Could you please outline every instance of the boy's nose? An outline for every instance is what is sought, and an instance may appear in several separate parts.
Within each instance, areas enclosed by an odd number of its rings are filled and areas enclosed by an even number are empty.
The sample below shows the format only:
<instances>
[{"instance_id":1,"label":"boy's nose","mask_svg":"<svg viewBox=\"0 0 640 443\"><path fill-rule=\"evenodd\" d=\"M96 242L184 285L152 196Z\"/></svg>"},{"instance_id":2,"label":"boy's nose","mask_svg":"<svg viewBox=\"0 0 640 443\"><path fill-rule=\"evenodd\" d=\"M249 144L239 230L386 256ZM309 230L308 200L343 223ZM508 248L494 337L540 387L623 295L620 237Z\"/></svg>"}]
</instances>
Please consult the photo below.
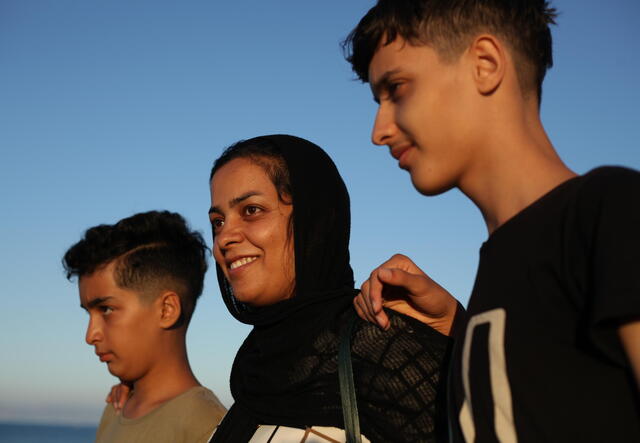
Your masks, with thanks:
<instances>
[{"instance_id":1,"label":"boy's nose","mask_svg":"<svg viewBox=\"0 0 640 443\"><path fill-rule=\"evenodd\" d=\"M92 319L90 319L87 329L85 337L86 344L93 345L100 340L102 336L102 332L97 324L97 322Z\"/></svg>"}]
</instances>

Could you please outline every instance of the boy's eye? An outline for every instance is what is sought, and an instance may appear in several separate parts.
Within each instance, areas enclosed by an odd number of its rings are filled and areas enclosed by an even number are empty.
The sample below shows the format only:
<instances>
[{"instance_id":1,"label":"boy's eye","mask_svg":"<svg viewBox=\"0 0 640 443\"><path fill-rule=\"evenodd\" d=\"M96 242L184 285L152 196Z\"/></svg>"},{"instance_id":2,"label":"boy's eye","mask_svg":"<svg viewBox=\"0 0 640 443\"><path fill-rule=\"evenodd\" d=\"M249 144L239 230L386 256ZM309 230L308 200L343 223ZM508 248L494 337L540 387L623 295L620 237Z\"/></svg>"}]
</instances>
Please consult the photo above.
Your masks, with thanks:
<instances>
[{"instance_id":1,"label":"boy's eye","mask_svg":"<svg viewBox=\"0 0 640 443\"><path fill-rule=\"evenodd\" d=\"M109 306L100 306L99 308L101 312L105 315L108 315L112 313L113 312L113 308Z\"/></svg>"}]
</instances>

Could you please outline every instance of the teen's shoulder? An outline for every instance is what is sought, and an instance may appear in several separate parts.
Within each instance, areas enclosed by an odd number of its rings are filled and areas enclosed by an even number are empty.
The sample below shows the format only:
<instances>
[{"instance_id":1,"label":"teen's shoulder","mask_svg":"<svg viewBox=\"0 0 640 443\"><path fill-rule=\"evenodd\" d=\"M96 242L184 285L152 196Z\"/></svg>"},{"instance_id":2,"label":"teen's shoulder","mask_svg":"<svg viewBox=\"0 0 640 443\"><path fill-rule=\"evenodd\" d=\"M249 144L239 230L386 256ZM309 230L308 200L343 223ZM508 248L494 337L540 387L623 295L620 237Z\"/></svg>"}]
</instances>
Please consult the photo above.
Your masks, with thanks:
<instances>
[{"instance_id":1,"label":"teen's shoulder","mask_svg":"<svg viewBox=\"0 0 640 443\"><path fill-rule=\"evenodd\" d=\"M599 221L605 220L638 219L640 215L640 199L636 198L640 195L640 172L631 168L619 166L604 166L595 169L580 177L580 183L578 187L577 199L579 215L585 220Z\"/></svg>"},{"instance_id":2,"label":"teen's shoulder","mask_svg":"<svg viewBox=\"0 0 640 443\"><path fill-rule=\"evenodd\" d=\"M640 172L632 168L621 166L601 166L590 171L583 176L584 184L595 185L615 186L628 185L637 186L640 182Z\"/></svg>"}]
</instances>

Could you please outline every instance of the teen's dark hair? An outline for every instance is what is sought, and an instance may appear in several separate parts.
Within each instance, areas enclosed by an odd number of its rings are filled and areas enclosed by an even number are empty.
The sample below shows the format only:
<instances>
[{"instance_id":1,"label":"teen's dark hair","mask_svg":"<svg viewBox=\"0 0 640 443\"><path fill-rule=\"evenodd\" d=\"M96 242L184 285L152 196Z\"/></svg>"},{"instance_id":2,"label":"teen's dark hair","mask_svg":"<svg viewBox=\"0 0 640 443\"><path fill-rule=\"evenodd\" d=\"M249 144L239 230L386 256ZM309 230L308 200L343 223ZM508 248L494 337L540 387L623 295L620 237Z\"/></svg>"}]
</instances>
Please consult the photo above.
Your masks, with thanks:
<instances>
[{"instance_id":1,"label":"teen's dark hair","mask_svg":"<svg viewBox=\"0 0 640 443\"><path fill-rule=\"evenodd\" d=\"M195 231L191 231L184 218L179 214L166 211L151 211L134 215L111 225L103 224L88 229L81 240L70 248L65 254L62 261L67 274L67 278L87 276L115 261L114 279L119 287L140 292L145 297L154 298L161 290L174 290L180 297L182 309L182 317L176 326L189 323L198 298L202 292L204 276L207 269L207 247L201 234Z\"/></svg>"},{"instance_id":2,"label":"teen's dark hair","mask_svg":"<svg viewBox=\"0 0 640 443\"><path fill-rule=\"evenodd\" d=\"M215 173L223 166L233 160L239 158L244 158L249 160L263 169L274 185L278 193L280 200L284 202L290 202L290 198L292 194L288 168L285 160L275 144L268 140L262 137L257 137L252 139L242 140L226 148L220 156L215 161L210 174L209 181L211 181Z\"/></svg>"},{"instance_id":3,"label":"teen's dark hair","mask_svg":"<svg viewBox=\"0 0 640 443\"><path fill-rule=\"evenodd\" d=\"M549 24L555 24L556 10L543 0L380 0L368 12L343 42L345 57L358 77L364 82L369 82L368 73L369 65L379 44L390 45L399 35L411 45L428 45L435 49L443 61L454 61L479 33L486 32L503 39L509 46L514 56L518 77L523 93L536 91L540 100L542 83L547 70L552 66L552 40Z\"/></svg>"}]
</instances>

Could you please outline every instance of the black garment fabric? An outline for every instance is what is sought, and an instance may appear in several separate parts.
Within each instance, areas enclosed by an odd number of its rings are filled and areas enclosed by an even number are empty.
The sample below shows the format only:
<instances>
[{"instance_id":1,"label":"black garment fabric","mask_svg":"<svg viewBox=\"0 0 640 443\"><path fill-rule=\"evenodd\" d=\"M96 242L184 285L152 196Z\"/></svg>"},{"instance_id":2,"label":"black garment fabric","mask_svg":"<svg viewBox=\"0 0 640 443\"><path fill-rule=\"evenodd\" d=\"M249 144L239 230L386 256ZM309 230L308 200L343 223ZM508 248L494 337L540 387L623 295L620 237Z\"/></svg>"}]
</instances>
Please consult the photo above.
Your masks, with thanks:
<instances>
[{"instance_id":1,"label":"black garment fabric","mask_svg":"<svg viewBox=\"0 0 640 443\"><path fill-rule=\"evenodd\" d=\"M638 390L617 332L619 324L640 318L640 173L620 167L602 167L563 183L498 228L481 247L478 273L468 308L469 318L465 333L455 342L452 397L454 410L450 415L454 441L501 442L640 442L640 407Z\"/></svg>"},{"instance_id":2,"label":"black garment fabric","mask_svg":"<svg viewBox=\"0 0 640 443\"><path fill-rule=\"evenodd\" d=\"M238 320L254 326L236 355L231 374L231 391L235 402L212 438L213 442L248 442L259 424L296 427L325 426L344 427L339 390L337 355L340 329L348 315L353 315L352 301L357 292L354 288L353 273L349 263L350 208L347 190L333 162L318 146L294 136L276 135L263 137L281 151L289 170L292 190L295 263L295 292L293 298L262 308L252 308L236 301L230 286L218 268L218 278L222 294L230 311ZM437 441L438 413L443 412L442 378L443 362L448 359L450 339L409 317L389 312L392 327L385 331L359 320L352 335L352 358L362 434L374 442Z\"/></svg>"}]
</instances>

